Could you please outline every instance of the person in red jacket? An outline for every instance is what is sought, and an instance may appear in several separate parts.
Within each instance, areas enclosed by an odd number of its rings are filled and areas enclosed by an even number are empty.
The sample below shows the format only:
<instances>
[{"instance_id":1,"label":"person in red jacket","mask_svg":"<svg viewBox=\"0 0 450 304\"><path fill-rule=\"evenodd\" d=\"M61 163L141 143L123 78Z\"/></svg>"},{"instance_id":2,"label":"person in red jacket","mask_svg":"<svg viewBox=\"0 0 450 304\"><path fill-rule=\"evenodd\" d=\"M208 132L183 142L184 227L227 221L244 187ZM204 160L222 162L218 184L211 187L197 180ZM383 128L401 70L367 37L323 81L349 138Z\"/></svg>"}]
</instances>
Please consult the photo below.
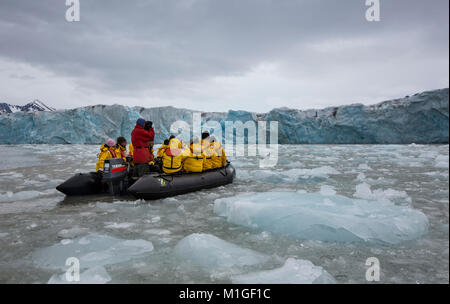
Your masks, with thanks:
<instances>
[{"instance_id":1,"label":"person in red jacket","mask_svg":"<svg viewBox=\"0 0 450 304\"><path fill-rule=\"evenodd\" d=\"M134 150L133 157L135 166L134 170L135 174L133 175L140 177L150 172L149 164L154 158L151 152L152 147L155 134L152 126L152 122L139 118L136 123L135 127L131 134L131 139Z\"/></svg>"}]
</instances>

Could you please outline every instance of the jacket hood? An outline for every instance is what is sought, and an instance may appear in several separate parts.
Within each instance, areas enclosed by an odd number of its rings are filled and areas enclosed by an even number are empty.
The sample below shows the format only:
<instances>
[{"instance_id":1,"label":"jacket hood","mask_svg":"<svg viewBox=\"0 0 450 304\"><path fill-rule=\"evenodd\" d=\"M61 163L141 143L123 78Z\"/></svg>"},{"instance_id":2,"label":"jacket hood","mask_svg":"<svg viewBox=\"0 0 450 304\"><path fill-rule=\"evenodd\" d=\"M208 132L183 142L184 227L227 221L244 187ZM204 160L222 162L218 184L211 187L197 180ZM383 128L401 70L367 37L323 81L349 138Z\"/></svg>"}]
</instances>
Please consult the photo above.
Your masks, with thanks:
<instances>
[{"instance_id":1,"label":"jacket hood","mask_svg":"<svg viewBox=\"0 0 450 304\"><path fill-rule=\"evenodd\" d=\"M107 151L109 148L109 146L105 144L104 144L100 147L100 151L103 152Z\"/></svg>"},{"instance_id":2,"label":"jacket hood","mask_svg":"<svg viewBox=\"0 0 450 304\"><path fill-rule=\"evenodd\" d=\"M136 125L139 126L141 126L143 128L145 124L146 121L142 118L140 118L136 121Z\"/></svg>"}]
</instances>

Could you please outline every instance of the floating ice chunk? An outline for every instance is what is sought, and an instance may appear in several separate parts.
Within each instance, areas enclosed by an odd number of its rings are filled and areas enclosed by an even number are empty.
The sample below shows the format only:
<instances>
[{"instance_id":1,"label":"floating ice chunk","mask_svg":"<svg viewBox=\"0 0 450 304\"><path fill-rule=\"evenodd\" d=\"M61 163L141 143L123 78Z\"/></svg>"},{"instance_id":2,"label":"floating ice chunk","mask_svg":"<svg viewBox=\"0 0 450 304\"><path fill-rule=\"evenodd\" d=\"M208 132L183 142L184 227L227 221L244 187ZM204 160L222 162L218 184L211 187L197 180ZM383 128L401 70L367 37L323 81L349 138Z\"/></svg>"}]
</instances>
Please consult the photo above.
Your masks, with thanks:
<instances>
[{"instance_id":1,"label":"floating ice chunk","mask_svg":"<svg viewBox=\"0 0 450 304\"><path fill-rule=\"evenodd\" d=\"M209 234L201 234L195 233L183 238L175 247L174 251L177 256L186 260L210 272L229 270L232 268L255 265L266 262L269 258L268 256L249 249L243 248L228 242Z\"/></svg>"},{"instance_id":2,"label":"floating ice chunk","mask_svg":"<svg viewBox=\"0 0 450 304\"><path fill-rule=\"evenodd\" d=\"M369 184L365 183L361 183L356 186L356 191L354 195L355 197L367 199L373 199L374 197Z\"/></svg>"},{"instance_id":3,"label":"floating ice chunk","mask_svg":"<svg viewBox=\"0 0 450 304\"><path fill-rule=\"evenodd\" d=\"M145 230L144 232L149 234L158 235L167 235L171 234L171 231L164 229L147 229L149 230Z\"/></svg>"},{"instance_id":4,"label":"floating ice chunk","mask_svg":"<svg viewBox=\"0 0 450 304\"><path fill-rule=\"evenodd\" d=\"M356 179L356 180L360 181L364 181L366 178L365 174L361 172L362 173L359 173Z\"/></svg>"},{"instance_id":5,"label":"floating ice chunk","mask_svg":"<svg viewBox=\"0 0 450 304\"><path fill-rule=\"evenodd\" d=\"M356 186L356 191L354 195L356 197L371 200L377 200L381 202L389 202L392 200L397 200L408 203L411 203L411 199L405 191L400 191L392 189L382 190L384 189L377 189L372 192L370 185L363 183Z\"/></svg>"},{"instance_id":6,"label":"floating ice chunk","mask_svg":"<svg viewBox=\"0 0 450 304\"><path fill-rule=\"evenodd\" d=\"M41 193L37 191L31 190L29 191L22 191L14 193L12 192L7 192L3 194L0 194L0 202L5 202L16 201L27 200L38 197Z\"/></svg>"},{"instance_id":7,"label":"floating ice chunk","mask_svg":"<svg viewBox=\"0 0 450 304\"><path fill-rule=\"evenodd\" d=\"M154 223L156 223L160 221L161 219L161 217L160 216L156 216L156 217L151 218L151 222Z\"/></svg>"},{"instance_id":8,"label":"floating ice chunk","mask_svg":"<svg viewBox=\"0 0 450 304\"><path fill-rule=\"evenodd\" d=\"M232 283L237 284L329 284L336 283L335 279L326 271L321 266L316 266L308 260L298 260L293 258L289 258L282 267L271 270L261 271L245 274L232 276L231 279Z\"/></svg>"},{"instance_id":9,"label":"floating ice chunk","mask_svg":"<svg viewBox=\"0 0 450 304\"><path fill-rule=\"evenodd\" d=\"M60 243L63 245L67 245L73 243L73 240L69 239L62 239Z\"/></svg>"},{"instance_id":10,"label":"floating ice chunk","mask_svg":"<svg viewBox=\"0 0 450 304\"><path fill-rule=\"evenodd\" d=\"M248 227L262 230L298 239L346 242L356 242L360 241L396 243L417 238L426 233L428 228L428 219L423 213L406 206L397 206L389 202L372 201L348 198L340 195L330 196L325 196L319 193L277 192L266 192L254 194L243 194L232 197L217 199L214 204L214 212L220 216L226 217L229 222Z\"/></svg>"},{"instance_id":11,"label":"floating ice chunk","mask_svg":"<svg viewBox=\"0 0 450 304\"><path fill-rule=\"evenodd\" d=\"M435 167L440 168L449 168L449 156L445 155L440 155L436 157L435 162Z\"/></svg>"},{"instance_id":12,"label":"floating ice chunk","mask_svg":"<svg viewBox=\"0 0 450 304\"><path fill-rule=\"evenodd\" d=\"M33 262L39 266L44 268L57 269L66 269L65 262L68 257L75 257L79 259L81 269L90 268L96 266L101 266L119 263L135 258L140 257L153 251L153 243L143 240L125 240L103 235L91 234L86 236L74 239L72 243L64 245L59 243L43 249L39 249L32 254Z\"/></svg>"},{"instance_id":13,"label":"floating ice chunk","mask_svg":"<svg viewBox=\"0 0 450 304\"><path fill-rule=\"evenodd\" d=\"M109 224L105 225L105 228L114 229L126 229L132 227L136 225L135 223L131 223L125 222L123 223L107 223Z\"/></svg>"},{"instance_id":14,"label":"floating ice chunk","mask_svg":"<svg viewBox=\"0 0 450 304\"><path fill-rule=\"evenodd\" d=\"M336 195L336 192L332 186L324 185L322 187L321 185L320 193L325 196L332 196Z\"/></svg>"},{"instance_id":15,"label":"floating ice chunk","mask_svg":"<svg viewBox=\"0 0 450 304\"><path fill-rule=\"evenodd\" d=\"M337 170L329 166L321 166L323 167L319 167L311 169L294 169L288 170L282 173L292 178L309 177L327 177L330 175L334 175L339 174L341 173Z\"/></svg>"},{"instance_id":16,"label":"floating ice chunk","mask_svg":"<svg viewBox=\"0 0 450 304\"><path fill-rule=\"evenodd\" d=\"M86 228L75 227L68 229L64 229L59 232L58 233L58 237L64 238L65 239L69 239L83 235L88 233L90 229Z\"/></svg>"},{"instance_id":17,"label":"floating ice chunk","mask_svg":"<svg viewBox=\"0 0 450 304\"><path fill-rule=\"evenodd\" d=\"M297 183L300 179L322 178L326 178L330 175L335 175L341 173L339 171L329 166L324 166L310 169L302 169L298 168L286 170L252 170L250 171L241 169L237 171L237 177L242 180L263 181L273 183Z\"/></svg>"},{"instance_id":18,"label":"floating ice chunk","mask_svg":"<svg viewBox=\"0 0 450 304\"><path fill-rule=\"evenodd\" d=\"M66 273L60 274L61 275L55 274L49 279L48 284L104 284L110 281L111 278L104 267L99 266L88 269L80 274L80 281L67 281Z\"/></svg>"},{"instance_id":19,"label":"floating ice chunk","mask_svg":"<svg viewBox=\"0 0 450 304\"><path fill-rule=\"evenodd\" d=\"M358 169L363 170L372 170L372 168L365 163L364 164L360 164L358 167Z\"/></svg>"}]
</instances>

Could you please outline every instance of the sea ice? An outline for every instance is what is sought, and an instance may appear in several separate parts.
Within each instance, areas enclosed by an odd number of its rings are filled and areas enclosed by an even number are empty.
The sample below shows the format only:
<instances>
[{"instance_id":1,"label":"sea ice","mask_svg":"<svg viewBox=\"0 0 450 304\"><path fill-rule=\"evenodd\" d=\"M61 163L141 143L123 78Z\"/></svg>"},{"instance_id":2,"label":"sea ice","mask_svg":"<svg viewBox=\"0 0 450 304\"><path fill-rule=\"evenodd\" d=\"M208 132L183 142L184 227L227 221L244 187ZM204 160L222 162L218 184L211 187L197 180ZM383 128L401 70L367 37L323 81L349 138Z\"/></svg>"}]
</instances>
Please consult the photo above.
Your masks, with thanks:
<instances>
[{"instance_id":1,"label":"sea ice","mask_svg":"<svg viewBox=\"0 0 450 304\"><path fill-rule=\"evenodd\" d=\"M26 200L38 197L41 193L37 191L31 190L27 190L29 191L22 191L14 193L12 192L7 192L3 194L0 194L0 202L8 202L15 201Z\"/></svg>"},{"instance_id":2,"label":"sea ice","mask_svg":"<svg viewBox=\"0 0 450 304\"><path fill-rule=\"evenodd\" d=\"M176 246L174 250L175 255L192 263L206 270L211 272L229 270L232 268L236 268L264 263L269 260L269 256L263 254L252 250L240 247L237 245L230 243L210 234L205 234L195 233L183 238Z\"/></svg>"},{"instance_id":3,"label":"sea ice","mask_svg":"<svg viewBox=\"0 0 450 304\"><path fill-rule=\"evenodd\" d=\"M65 239L69 239L80 236L84 234L87 234L89 230L88 228L73 227L73 228L68 229L64 229L57 233L58 237L60 237Z\"/></svg>"},{"instance_id":4,"label":"sea ice","mask_svg":"<svg viewBox=\"0 0 450 304\"><path fill-rule=\"evenodd\" d=\"M354 195L355 197L365 199L372 200L376 200L385 202L389 202L392 200L399 200L404 203L411 203L411 199L405 191L400 191L392 189L382 190L384 189L377 189L372 191L370 186L366 183L361 183L356 186L356 191Z\"/></svg>"},{"instance_id":5,"label":"sea ice","mask_svg":"<svg viewBox=\"0 0 450 304\"><path fill-rule=\"evenodd\" d=\"M96 266L85 271L80 274L80 281L67 281L66 273L60 274L55 274L49 279L48 284L104 284L110 281L111 278L104 267L100 266Z\"/></svg>"},{"instance_id":6,"label":"sea ice","mask_svg":"<svg viewBox=\"0 0 450 304\"><path fill-rule=\"evenodd\" d=\"M112 229L125 229L130 228L136 225L135 223L131 223L126 222L122 223L107 223L105 226L105 228Z\"/></svg>"},{"instance_id":7,"label":"sea ice","mask_svg":"<svg viewBox=\"0 0 450 304\"><path fill-rule=\"evenodd\" d=\"M320 266L316 266L311 262L307 260L298 260L294 258L289 258L282 267L271 270L267 270L232 276L231 279L232 283L237 284L331 284L336 282L334 278Z\"/></svg>"},{"instance_id":8,"label":"sea ice","mask_svg":"<svg viewBox=\"0 0 450 304\"><path fill-rule=\"evenodd\" d=\"M406 206L398 206L388 201L354 199L338 195L325 195L318 193L279 192L266 192L262 193L243 194L215 200L214 207L214 212L220 216L226 217L229 222L248 227L262 230L298 239L345 242L383 242L395 244L400 242L417 238L426 233L428 228L428 219L423 213Z\"/></svg>"},{"instance_id":9,"label":"sea ice","mask_svg":"<svg viewBox=\"0 0 450 304\"><path fill-rule=\"evenodd\" d=\"M68 257L75 257L79 259L81 269L90 268L96 266L101 266L119 263L135 258L140 257L153 251L153 243L143 240L125 240L103 235L91 234L73 240L73 242L66 245L59 243L43 249L39 249L32 254L33 261L39 266L44 268L59 269L66 269L65 262Z\"/></svg>"},{"instance_id":10,"label":"sea ice","mask_svg":"<svg viewBox=\"0 0 450 304\"><path fill-rule=\"evenodd\" d=\"M336 175L341 173L339 171L329 166L322 166L317 168L307 169L302 169L298 168L285 170L255 170L249 171L241 169L237 171L237 175L238 179L247 180L255 180L268 182L273 183L296 183L300 180L304 179L319 178L326 178L330 175Z\"/></svg>"},{"instance_id":11,"label":"sea ice","mask_svg":"<svg viewBox=\"0 0 450 304\"><path fill-rule=\"evenodd\" d=\"M447 155L440 155L436 157L435 162L435 167L440 168L449 168L449 156Z\"/></svg>"}]
</instances>

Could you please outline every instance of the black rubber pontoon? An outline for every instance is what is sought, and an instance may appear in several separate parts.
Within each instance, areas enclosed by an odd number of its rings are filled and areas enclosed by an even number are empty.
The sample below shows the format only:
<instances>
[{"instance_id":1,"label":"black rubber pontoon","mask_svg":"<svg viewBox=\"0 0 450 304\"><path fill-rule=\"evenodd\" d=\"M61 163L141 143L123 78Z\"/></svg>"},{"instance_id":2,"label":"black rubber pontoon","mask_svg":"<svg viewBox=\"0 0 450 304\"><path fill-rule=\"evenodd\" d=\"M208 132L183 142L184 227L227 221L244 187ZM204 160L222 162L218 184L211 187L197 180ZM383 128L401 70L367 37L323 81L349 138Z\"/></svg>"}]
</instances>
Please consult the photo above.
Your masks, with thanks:
<instances>
[{"instance_id":1,"label":"black rubber pontoon","mask_svg":"<svg viewBox=\"0 0 450 304\"><path fill-rule=\"evenodd\" d=\"M236 173L234 168L229 162L225 167L206 171L201 173L160 174L156 173L146 175L137 180L132 186L128 188L128 192L137 198L149 200L158 199L210 188L216 187L232 183Z\"/></svg>"},{"instance_id":2,"label":"black rubber pontoon","mask_svg":"<svg viewBox=\"0 0 450 304\"><path fill-rule=\"evenodd\" d=\"M97 177L97 173L93 172L89 173L80 173L75 175L56 187L57 190L68 196L74 196L89 195L98 194L102 193L102 187L100 179Z\"/></svg>"},{"instance_id":3,"label":"black rubber pontoon","mask_svg":"<svg viewBox=\"0 0 450 304\"><path fill-rule=\"evenodd\" d=\"M95 172L77 174L56 187L57 190L69 196L77 196L99 194L108 192L112 195L117 195L125 192L128 184L128 169L123 159L119 158L114 158L105 160L104 167L104 173L102 174Z\"/></svg>"},{"instance_id":4,"label":"black rubber pontoon","mask_svg":"<svg viewBox=\"0 0 450 304\"><path fill-rule=\"evenodd\" d=\"M68 196L72 196L93 195L107 192L112 195L119 195L127 192L140 199L158 199L210 188L216 187L232 183L236 173L234 168L229 162L225 167L206 171L201 173L183 173L169 174L153 173L144 176L135 181L130 187L128 187L134 180L128 177L129 170L121 159L109 159L105 161L104 172L102 175L95 172L76 174L55 188Z\"/></svg>"}]
</instances>

